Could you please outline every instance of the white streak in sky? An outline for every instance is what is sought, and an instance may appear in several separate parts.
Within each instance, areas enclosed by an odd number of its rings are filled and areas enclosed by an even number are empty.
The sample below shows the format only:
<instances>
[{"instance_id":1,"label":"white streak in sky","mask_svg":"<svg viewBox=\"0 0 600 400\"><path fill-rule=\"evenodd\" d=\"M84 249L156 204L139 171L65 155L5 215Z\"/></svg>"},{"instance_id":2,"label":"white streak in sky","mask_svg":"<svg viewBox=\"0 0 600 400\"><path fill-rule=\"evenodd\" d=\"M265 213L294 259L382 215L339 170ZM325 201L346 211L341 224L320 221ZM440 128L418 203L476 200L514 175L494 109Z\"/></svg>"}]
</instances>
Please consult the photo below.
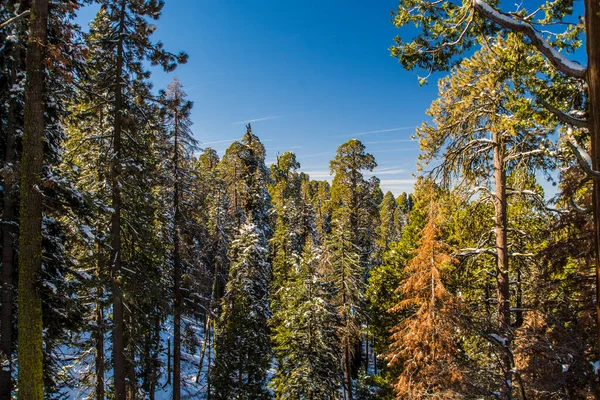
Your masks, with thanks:
<instances>
[{"instance_id":1,"label":"white streak in sky","mask_svg":"<svg viewBox=\"0 0 600 400\"><path fill-rule=\"evenodd\" d=\"M352 136L362 136L372 134L389 132L393 132L397 131L406 130L416 129L415 125L410 127L401 127L388 129L371 131L362 132L353 134Z\"/></svg>"},{"instance_id":2,"label":"white streak in sky","mask_svg":"<svg viewBox=\"0 0 600 400\"><path fill-rule=\"evenodd\" d=\"M282 115L278 115L280 116L275 116L260 118L242 121L234 122L233 124L235 125L240 124L244 124L256 122L263 121L271 120L281 118L284 116Z\"/></svg>"}]
</instances>

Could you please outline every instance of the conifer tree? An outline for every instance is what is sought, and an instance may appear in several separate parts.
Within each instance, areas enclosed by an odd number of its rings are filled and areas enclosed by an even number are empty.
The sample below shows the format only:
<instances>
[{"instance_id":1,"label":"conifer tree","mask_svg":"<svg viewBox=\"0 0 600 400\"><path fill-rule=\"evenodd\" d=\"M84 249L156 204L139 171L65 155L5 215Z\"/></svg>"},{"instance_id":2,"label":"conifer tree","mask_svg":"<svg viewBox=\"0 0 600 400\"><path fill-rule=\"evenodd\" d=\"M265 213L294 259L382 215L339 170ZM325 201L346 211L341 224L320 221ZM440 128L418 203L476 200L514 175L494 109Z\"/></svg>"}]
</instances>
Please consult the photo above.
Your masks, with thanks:
<instances>
[{"instance_id":1,"label":"conifer tree","mask_svg":"<svg viewBox=\"0 0 600 400\"><path fill-rule=\"evenodd\" d=\"M164 119L167 137L166 141L169 164L169 180L173 185L172 200L173 274L174 318L173 334L174 338L173 356L174 360L173 369L173 400L179 400L181 395L181 318L183 305L182 282L182 249L181 236L184 231L185 218L192 216L191 211L184 202L184 192L188 190L190 185L189 178L192 172L185 168L190 164L192 153L197 148L197 141L192 137L190 115L192 103L187 100L182 84L176 78L168 87L162 98Z\"/></svg>"},{"instance_id":2,"label":"conifer tree","mask_svg":"<svg viewBox=\"0 0 600 400\"><path fill-rule=\"evenodd\" d=\"M320 251L309 240L304 249L300 263L295 265L291 271L289 281L281 290L279 310L275 313L274 318L279 323L275 326L273 339L278 360L277 372L271 384L277 399L333 399L337 397L341 373L340 362L340 345L337 333L339 321L335 308L332 302L333 293L331 284L326 282L321 273Z\"/></svg>"},{"instance_id":3,"label":"conifer tree","mask_svg":"<svg viewBox=\"0 0 600 400\"><path fill-rule=\"evenodd\" d=\"M460 364L459 336L458 329L460 325L457 316L460 306L457 300L446 288L445 278L454 261L449 254L451 250L441 242L437 219L437 206L432 202L426 225L414 257L406 268L406 278L398 289L402 294L402 299L391 311L409 310L412 315L395 326L392 331L390 350L386 357L391 366L402 364L402 371L394 385L397 399L409 399L438 398L442 399L462 398L461 393L465 379L464 372Z\"/></svg>"},{"instance_id":4,"label":"conifer tree","mask_svg":"<svg viewBox=\"0 0 600 400\"><path fill-rule=\"evenodd\" d=\"M363 360L360 328L363 320L363 301L366 276L370 268L375 245L375 224L378 208L376 192L380 189L376 178L365 180L361 171L372 171L377 165L373 156L365 151L365 147L358 139L352 139L338 147L336 156L330 163L330 171L335 174L331 188L332 216L332 242L336 248L330 252L336 254L335 261L330 262L331 272L338 292L336 299L344 327L340 332L344 348L344 368L347 394L352 397L351 381L352 375L356 376ZM358 266L354 265L354 256L358 257ZM357 292L349 293L350 286Z\"/></svg>"},{"instance_id":5,"label":"conifer tree","mask_svg":"<svg viewBox=\"0 0 600 400\"><path fill-rule=\"evenodd\" d=\"M241 142L235 142L228 149L223 159L224 179L228 182L233 199L231 210L234 221L244 221L235 236L230 249L231 261L228 280L222 302L222 309L215 333L215 363L211 380L214 390L214 395L216 399L243 398L270 398L266 387L267 371L271 358L270 342L267 321L270 315L269 304L269 293L271 266L268 260L268 241L271 235L269 222L270 197L266 187L270 180L269 173L264 163L265 157L264 147L249 125ZM243 180L240 184L232 181L239 176Z\"/></svg>"},{"instance_id":6,"label":"conifer tree","mask_svg":"<svg viewBox=\"0 0 600 400\"><path fill-rule=\"evenodd\" d=\"M246 398L266 399L270 397L266 389L266 372L270 362L270 347L267 323L269 314L268 299L268 281L271 267L267 261L267 242L264 233L254 223L248 223L242 227L232 244L232 261L229 273L229 279L226 286L222 312L216 331L215 364L212 380L214 387L214 395L216 399Z\"/></svg>"}]
</instances>

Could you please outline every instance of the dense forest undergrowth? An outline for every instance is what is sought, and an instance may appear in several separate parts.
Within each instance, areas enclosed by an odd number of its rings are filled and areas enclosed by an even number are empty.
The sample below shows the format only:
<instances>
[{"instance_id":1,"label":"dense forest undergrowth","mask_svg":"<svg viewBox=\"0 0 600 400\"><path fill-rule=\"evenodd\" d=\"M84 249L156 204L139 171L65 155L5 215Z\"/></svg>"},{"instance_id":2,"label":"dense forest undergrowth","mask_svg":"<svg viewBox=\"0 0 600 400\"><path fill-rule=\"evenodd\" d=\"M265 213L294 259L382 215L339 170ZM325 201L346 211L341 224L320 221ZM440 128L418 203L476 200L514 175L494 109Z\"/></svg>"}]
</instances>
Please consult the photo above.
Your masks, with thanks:
<instances>
[{"instance_id":1,"label":"dense forest undergrowth","mask_svg":"<svg viewBox=\"0 0 600 400\"><path fill-rule=\"evenodd\" d=\"M186 53L172 53L152 39L164 2L155 0L32 0L0 2L1 237L0 399L185 399L600 399L600 302L598 252L600 232L600 8L598 0L539 2L537 9L509 11L484 0L436 2L402 0L392 20L396 26L417 25L408 35L404 29L390 50L406 69L449 73L439 81L439 96L427 111L432 118L415 131L421 148L419 177L412 194L383 193L375 176L376 160L357 138L340 145L330 164L331 182L310 179L293 152L281 152L271 166L265 164L266 149L249 124L222 156L196 141L190 117L193 106L177 78L163 90L152 89L150 66L170 72L187 61ZM101 6L86 30L75 24L77 10L91 3ZM550 197L542 188L547 180L557 189ZM586 66L566 58L587 56Z\"/></svg>"}]
</instances>

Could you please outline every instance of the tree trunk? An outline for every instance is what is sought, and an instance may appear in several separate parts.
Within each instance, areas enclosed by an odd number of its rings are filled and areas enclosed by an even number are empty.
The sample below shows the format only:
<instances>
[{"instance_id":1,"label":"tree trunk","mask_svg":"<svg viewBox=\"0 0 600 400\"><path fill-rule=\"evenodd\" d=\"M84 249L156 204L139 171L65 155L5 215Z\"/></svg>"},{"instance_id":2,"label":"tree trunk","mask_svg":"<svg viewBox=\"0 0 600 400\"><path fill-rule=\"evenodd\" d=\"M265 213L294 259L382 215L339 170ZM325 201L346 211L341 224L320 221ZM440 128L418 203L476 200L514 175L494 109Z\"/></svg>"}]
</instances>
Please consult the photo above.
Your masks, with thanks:
<instances>
[{"instance_id":1,"label":"tree trunk","mask_svg":"<svg viewBox=\"0 0 600 400\"><path fill-rule=\"evenodd\" d=\"M7 361L0 370L0 400L10 400L12 389L12 372L13 368L12 361L13 337L13 306L14 292L13 281L15 257L14 246L17 233L15 217L16 199L16 152L15 146L17 122L16 114L18 105L14 96L10 96L7 123L5 157L5 166L10 169L10 173L5 178L2 236L2 278L1 309L0 352ZM9 84L10 88L17 83L17 66L19 53L15 45L11 50Z\"/></svg>"},{"instance_id":2,"label":"tree trunk","mask_svg":"<svg viewBox=\"0 0 600 400\"><path fill-rule=\"evenodd\" d=\"M345 382L346 400L353 400L352 391L352 363L351 352L349 348L350 344L347 342L344 347L344 366Z\"/></svg>"},{"instance_id":3,"label":"tree trunk","mask_svg":"<svg viewBox=\"0 0 600 400\"><path fill-rule=\"evenodd\" d=\"M510 324L511 320L510 307L509 266L507 238L507 213L506 190L506 172L504 163L505 149L504 141L501 134L493 132L494 152L493 156L494 174L495 196L494 202L495 210L495 233L497 260L496 272L497 276L498 317L499 331L500 335L505 338L505 349L502 349L501 356L502 367L504 371L505 381L502 386L503 388L504 397L508 399L512 398L512 386L508 383L512 381L512 365L509 353L508 355L510 340Z\"/></svg>"},{"instance_id":4,"label":"tree trunk","mask_svg":"<svg viewBox=\"0 0 600 400\"><path fill-rule=\"evenodd\" d=\"M30 13L30 22L26 66L27 77L25 94L23 152L21 170L20 243L18 298L19 315L18 328L18 400L44 400L43 366L43 343L42 302L39 290L42 259L42 199L40 190L43 161L45 120L45 104L44 99L45 79L44 56L47 39L48 9L49 5L48 0L33 0Z\"/></svg>"},{"instance_id":5,"label":"tree trunk","mask_svg":"<svg viewBox=\"0 0 600 400\"><path fill-rule=\"evenodd\" d=\"M597 0L585 0L585 20L586 42L588 61L587 76L589 107L589 129L591 136L591 153L593 169L596 171L600 170L600 5ZM600 356L600 182L597 177L593 183L593 206L595 233L595 245L596 303L597 322L596 339L596 351Z\"/></svg>"},{"instance_id":6,"label":"tree trunk","mask_svg":"<svg viewBox=\"0 0 600 400\"><path fill-rule=\"evenodd\" d=\"M98 293L98 299L96 302L96 310L95 317L96 329L94 333L95 335L95 345L96 349L95 360L96 396L96 400L104 400L105 394L105 389L104 374L105 370L104 349L104 313L102 301L104 294L102 287L99 284ZM101 270L101 254L99 253L98 269Z\"/></svg>"},{"instance_id":7,"label":"tree trunk","mask_svg":"<svg viewBox=\"0 0 600 400\"><path fill-rule=\"evenodd\" d=\"M120 189L122 116L123 101L122 96L123 63L124 51L123 36L125 20L126 1L123 0L121 4L117 53L117 61L114 86L114 97L113 154L111 173L112 202L113 214L111 220L111 250L113 301L113 350L114 384L115 400L126 400L126 387L124 341L124 313L121 268L121 193Z\"/></svg>"},{"instance_id":8,"label":"tree trunk","mask_svg":"<svg viewBox=\"0 0 600 400\"><path fill-rule=\"evenodd\" d=\"M179 162L179 149L178 136L179 122L176 110L174 121L174 152L173 156L174 170L174 239L174 269L173 273L174 285L174 353L173 376L173 400L180 400L181 374L181 321L182 305L183 301L181 289L180 241L180 230L181 218L180 205L179 170L178 166Z\"/></svg>"}]
</instances>

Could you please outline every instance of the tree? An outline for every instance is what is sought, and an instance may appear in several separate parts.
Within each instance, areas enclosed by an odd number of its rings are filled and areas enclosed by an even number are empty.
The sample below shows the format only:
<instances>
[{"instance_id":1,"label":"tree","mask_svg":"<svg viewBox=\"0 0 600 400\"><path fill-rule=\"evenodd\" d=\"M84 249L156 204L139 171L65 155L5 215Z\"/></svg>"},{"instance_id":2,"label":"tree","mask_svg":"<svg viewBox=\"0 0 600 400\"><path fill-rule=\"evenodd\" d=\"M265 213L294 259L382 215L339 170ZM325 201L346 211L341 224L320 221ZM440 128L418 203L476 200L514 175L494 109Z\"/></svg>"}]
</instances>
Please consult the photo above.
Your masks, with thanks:
<instances>
[{"instance_id":1,"label":"tree","mask_svg":"<svg viewBox=\"0 0 600 400\"><path fill-rule=\"evenodd\" d=\"M241 142L235 142L227 150L222 162L224 180L229 187L232 203L229 208L235 225L240 221L244 221L236 233L230 249L231 261L229 276L222 301L221 314L215 331L215 364L211 378L215 399L227 399L242 396L260 399L269 397L266 387L267 371L271 357L270 341L267 321L270 316L268 301L271 271L271 266L268 260L269 247L268 242L272 232L269 223L270 197L266 187L270 182L268 170L264 164L265 156L264 146L248 125ZM233 182L238 176L242 182Z\"/></svg>"},{"instance_id":2,"label":"tree","mask_svg":"<svg viewBox=\"0 0 600 400\"><path fill-rule=\"evenodd\" d=\"M462 255L490 254L495 257L498 307L497 330L499 335L508 339L508 345L512 342L512 320L509 258L523 257L520 252L509 252L508 196L523 196L541 203L543 198L537 192L507 185L507 176L516 170L529 171L551 169L554 162L550 137L555 127L547 119L537 115L526 95L526 90L521 79L509 79L515 70L523 71L523 76L531 70L543 70L542 60L533 56L527 57L527 49L518 38L510 35L505 39L500 37L490 42L492 47L482 49L453 69L450 76L440 82L440 98L434 102L428 113L434 117L435 127L426 124L416 131L424 150L419 159L426 163L441 157L442 161L438 168L446 181L455 176L460 176L459 185L469 186L472 194L477 193L481 200L492 202L494 209L494 245L487 245L487 231L476 248L464 249ZM512 362L509 353L502 355L504 375L503 382L512 382ZM506 392L511 392L512 386L508 383L503 385Z\"/></svg>"},{"instance_id":3,"label":"tree","mask_svg":"<svg viewBox=\"0 0 600 400\"><path fill-rule=\"evenodd\" d=\"M278 360L277 372L271 383L277 399L334 399L339 390L340 364L340 345L337 333L339 320L332 302L332 288L325 280L320 271L320 251L308 240L299 263L291 270L288 284L281 288L280 307L273 317L278 322L274 329L273 339Z\"/></svg>"},{"instance_id":4,"label":"tree","mask_svg":"<svg viewBox=\"0 0 600 400\"><path fill-rule=\"evenodd\" d=\"M345 290L338 286L339 294L338 300L342 311L353 307L352 313L347 313L343 318L343 323L347 325L342 332L344 345L354 347L345 351L345 367L351 367L351 371L345 371L348 394L351 396L351 378L350 373L356 377L363 360L362 351L361 332L353 329L355 325L360 328L362 321L360 317L363 304L350 302L350 298L358 296L362 301L366 279L373 260L375 244L375 223L378 217L378 209L377 194L381 193L379 187L379 181L375 176L366 181L362 175L362 171L372 171L377 165L372 154L365 152L365 147L358 139L352 139L338 147L335 158L330 162L330 170L334 175L331 190L332 226L332 235L338 245L337 250L358 255L361 269L348 274L345 266L332 264L332 268L342 268L346 271L332 271L331 273L356 280L357 289L360 293L353 294L347 298L343 298ZM338 280L338 284L345 285L345 280ZM345 256L337 260L347 260ZM345 246L354 247L351 250Z\"/></svg>"},{"instance_id":5,"label":"tree","mask_svg":"<svg viewBox=\"0 0 600 400\"><path fill-rule=\"evenodd\" d=\"M170 180L173 186L172 203L173 224L172 228L173 246L173 278L174 310L174 327L173 331L174 341L173 390L173 400L179 400L181 393L181 316L183 305L183 295L181 290L182 268L181 236L185 217L184 212L189 210L182 210L185 206L182 201L184 191L189 184L189 173L186 169L186 164L189 165L193 152L197 147L197 141L192 137L190 115L192 103L186 100L186 96L181 83L175 79L167 88L162 99L167 138L168 152L172 161L169 170Z\"/></svg>"},{"instance_id":6,"label":"tree","mask_svg":"<svg viewBox=\"0 0 600 400\"><path fill-rule=\"evenodd\" d=\"M544 100L539 100L558 120L568 126L578 127L589 132L591 139L591 156L579 145L573 135L566 135L566 139L582 167L593 179L593 203L595 230L596 268L596 287L600 288L600 185L597 180L600 156L600 54L600 4L594 0L584 1L585 16L580 23L570 23L564 32L551 32L546 36L536 27L565 22L565 18L573 14L573 1L547 2L531 14L523 7L512 13L498 10L495 5L483 0L473 0L466 2L401 1L394 17L394 23L398 28L410 23L416 23L422 28L414 39L404 42L400 37L396 38L397 45L391 48L392 55L398 58L405 68L410 69L417 67L432 71L445 71L460 60L457 56L478 43L484 43L495 31L514 32L525 42L543 54L551 67L549 72L543 76L541 84L533 88L532 92L538 99L548 97L554 100L561 100L566 112ZM585 81L586 106L582 113L572 101L565 101L552 90L552 82L570 81L571 87L578 85L572 81ZM572 51L581 45L580 36L584 31L587 60L587 67L572 61L558 50ZM596 351L600 351L600 289L596 293L596 312L597 328Z\"/></svg>"},{"instance_id":7,"label":"tree","mask_svg":"<svg viewBox=\"0 0 600 400\"><path fill-rule=\"evenodd\" d=\"M232 262L222 304L222 313L217 326L215 348L215 366L213 371L214 399L247 398L268 399L269 395L266 389L267 370L270 362L270 347L267 323L269 314L268 299L268 277L270 273L270 266L267 260L267 241L264 232L251 222L242 227L232 244Z\"/></svg>"},{"instance_id":8,"label":"tree","mask_svg":"<svg viewBox=\"0 0 600 400\"><path fill-rule=\"evenodd\" d=\"M440 239L440 231L437 220L437 206L432 202L428 219L414 256L405 270L406 277L397 291L402 293L402 300L389 311L396 312L408 310L412 314L392 329L390 350L386 357L390 365L402 365L402 371L394 385L397 399L409 399L438 398L443 399L462 398L461 392L465 381L464 371L460 363L459 329L460 325L457 315L461 307L460 302L446 289L445 278L455 261L450 255L451 251Z\"/></svg>"}]
</instances>

